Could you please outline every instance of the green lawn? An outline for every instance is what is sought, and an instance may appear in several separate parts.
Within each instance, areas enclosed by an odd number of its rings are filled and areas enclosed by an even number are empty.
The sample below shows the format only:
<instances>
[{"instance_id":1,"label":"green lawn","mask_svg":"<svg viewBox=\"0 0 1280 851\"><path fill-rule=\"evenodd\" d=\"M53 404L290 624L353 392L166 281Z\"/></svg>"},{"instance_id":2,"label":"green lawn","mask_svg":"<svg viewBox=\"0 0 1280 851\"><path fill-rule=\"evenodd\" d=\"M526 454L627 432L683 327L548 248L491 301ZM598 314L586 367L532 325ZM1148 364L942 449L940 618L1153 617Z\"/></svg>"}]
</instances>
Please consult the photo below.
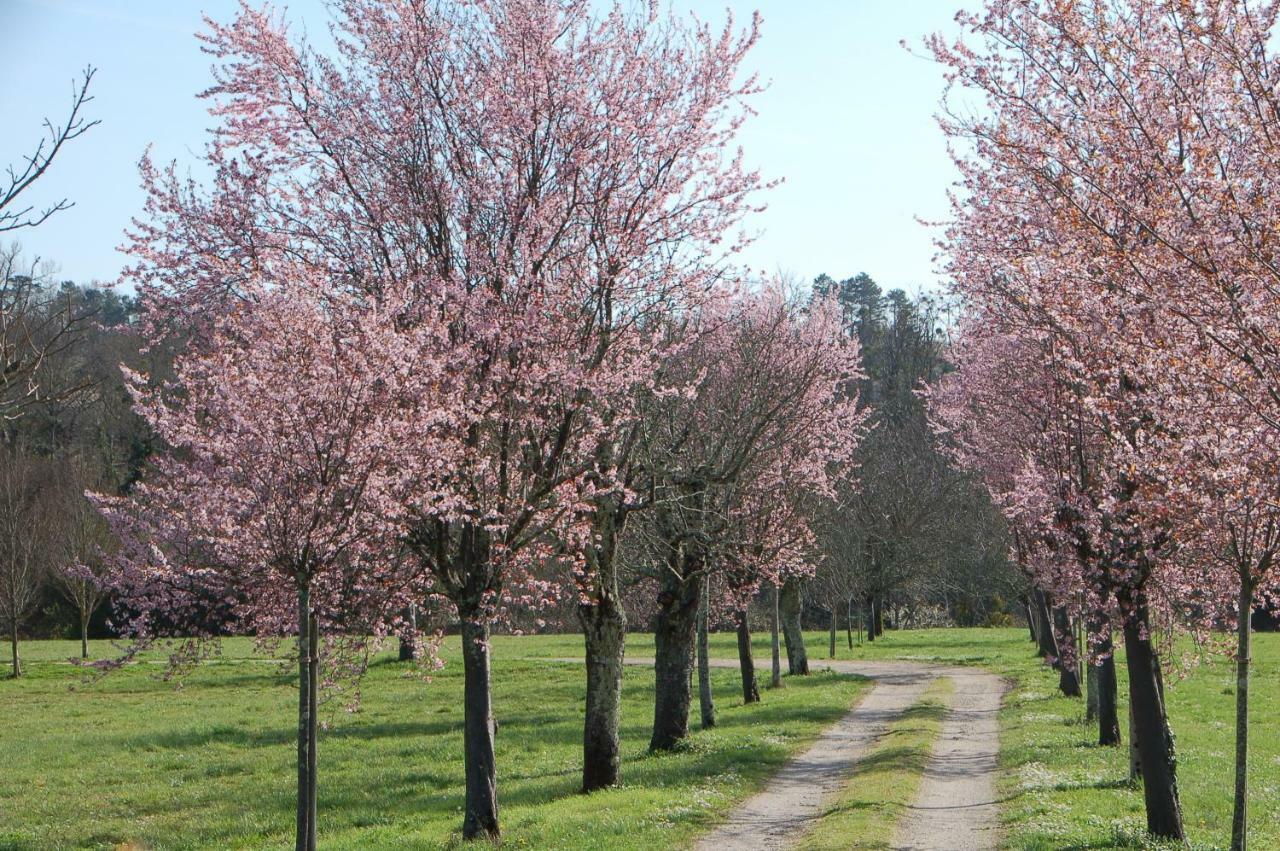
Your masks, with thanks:
<instances>
[{"instance_id":1,"label":"green lawn","mask_svg":"<svg viewBox=\"0 0 1280 851\"><path fill-rule=\"evenodd\" d=\"M292 843L294 696L290 674L250 655L248 641L231 641L220 661L190 674L181 690L158 679L160 666L139 664L88 687L64 660L78 649L72 641L24 644L30 677L0 681L0 850L112 846L130 842L144 848L283 847ZM721 728L694 736L688 752L659 757L647 756L653 675L645 668L628 668L623 717L624 787L592 796L578 795L583 678L580 667L548 660L581 655L580 637L494 638L495 705L504 848L659 848L684 846L857 700L866 683L830 674L786 681L784 690L765 692L763 705L743 709L735 670L714 671ZM839 658L904 658L981 665L1014 681L1002 717L1003 811L1008 847L1016 849L1142 848L1141 794L1127 787L1126 752L1092 746L1093 731L1082 724L1083 703L1056 697L1056 676L1041 666L1023 629L896 631L850 652L840 637ZM407 676L400 665L379 659L365 680L362 712L351 716L335 709L321 741L321 834L326 848L434 848L456 844L461 820L461 675L456 638L450 638L445 669L428 684ZM1183 804L1191 839L1197 848L1226 848L1229 838L1233 704L1231 668L1219 659L1168 685L1172 723L1178 737ZM1280 692L1280 635L1260 635L1256 643L1252 848L1280 848L1280 733L1272 715ZM652 637L633 634L627 646L633 657L652 655ZM736 655L732 633L712 636L713 655ZM814 662L826 658L826 633L811 633L807 641ZM768 663L768 635L757 635L756 661Z\"/></svg>"},{"instance_id":2,"label":"green lawn","mask_svg":"<svg viewBox=\"0 0 1280 851\"><path fill-rule=\"evenodd\" d=\"M158 679L160 665L135 665L88 686L64 660L79 649L73 642L25 643L28 677L0 681L0 849L44 849L68 847L251 848L292 846L296 693L289 672L251 655L248 641L227 641L223 658L189 674L180 690ZM652 714L652 673L646 668L628 668L623 707L623 788L587 796L578 794L584 678L580 665L518 658L581 655L580 637L495 638L494 672L499 788L505 848L659 848L685 845L733 804L758 788L782 762L850 708L867 685L860 679L824 673L765 693L764 703L744 709L735 670L714 671L720 726L694 735L689 749L676 755L649 756L646 752ZM362 710L355 715L333 710L320 744L320 845L330 848L440 848L458 844L462 805L461 676L457 637L445 646L447 666L428 683L406 675L404 666L381 658L364 680ZM651 653L651 637L636 635L631 645L636 655ZM716 649L726 649L733 636L719 636Z\"/></svg>"}]
</instances>

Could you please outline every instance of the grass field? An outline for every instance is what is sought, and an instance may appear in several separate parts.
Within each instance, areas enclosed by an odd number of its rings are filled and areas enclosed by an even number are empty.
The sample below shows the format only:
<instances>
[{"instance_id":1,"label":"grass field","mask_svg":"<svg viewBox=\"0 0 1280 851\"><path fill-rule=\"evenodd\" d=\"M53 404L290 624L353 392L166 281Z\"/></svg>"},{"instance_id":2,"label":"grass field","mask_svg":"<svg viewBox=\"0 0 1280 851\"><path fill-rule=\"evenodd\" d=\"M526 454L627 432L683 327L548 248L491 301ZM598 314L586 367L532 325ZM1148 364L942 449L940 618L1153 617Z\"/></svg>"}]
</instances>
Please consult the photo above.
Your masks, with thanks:
<instances>
[{"instance_id":1,"label":"grass field","mask_svg":"<svg viewBox=\"0 0 1280 851\"><path fill-rule=\"evenodd\" d=\"M291 844L295 692L290 672L250 655L248 641L229 641L222 659L189 675L181 690L158 679L159 666L139 664L88 687L64 660L78 649L72 641L24 644L29 677L0 681L0 849L111 847L128 842L144 848L283 847ZM696 734L687 752L655 757L645 754L651 717L652 674L645 668L628 668L623 711L624 787L591 796L578 795L583 679L580 667L546 660L581 655L578 636L494 638L495 707L504 848L659 848L684 846L857 700L866 683L829 674L791 680L756 707L741 707L736 671L713 670L721 727ZM1014 681L1002 715L1003 813L1008 847L1016 849L1093 849L1142 846L1141 793L1127 787L1126 752L1092 746L1093 731L1082 724L1083 704L1055 696L1056 677L1041 666L1023 630L906 631L849 651L841 639L838 658L905 658L981 665ZM406 676L402 666L380 658L365 679L363 709L355 716L332 710L331 729L321 735L321 836L328 848L439 848L456 844L461 820L461 671L455 637L445 644L446 668L428 684ZM1231 669L1220 660L1169 686L1171 720L1178 738L1180 781L1188 829L1196 848L1225 848L1229 838L1233 702ZM1280 635L1257 637L1253 761L1253 848L1280 848L1280 733L1272 715L1280 692ZM875 791L865 780L846 790L845 822L825 835L881 830L892 823L893 800L879 810L857 804ZM920 710L900 727L898 744L917 751L929 734L930 711ZM905 757L872 780L913 783L917 766ZM729 657L736 653L732 634L713 635L712 654ZM652 654L652 637L633 634L627 647L635 657ZM826 633L812 633L808 649L816 662L826 656ZM767 636L757 636L757 660L768 661ZM869 813L879 813L870 828L858 826Z\"/></svg>"},{"instance_id":2,"label":"grass field","mask_svg":"<svg viewBox=\"0 0 1280 851\"><path fill-rule=\"evenodd\" d=\"M292 846L296 694L289 671L251 656L248 641L226 641L223 659L193 672L179 690L158 679L159 665L135 665L88 687L64 660L79 648L71 642L27 643L23 648L29 675L18 681L0 680L0 755L0 849L131 846L146 848L263 848ZM696 733L687 751L654 757L646 753L652 715L652 673L646 668L628 668L623 707L623 787L589 796L579 795L584 676L579 665L517 659L581 655L580 637L495 638L494 671L500 802L505 848L661 848L682 845L757 787L789 756L849 709L867 685L858 678L823 673L766 693L763 704L742 708L736 671L713 671L720 721L716 730ZM365 677L362 711L352 716L335 709L320 742L320 845L329 848L440 848L456 844L462 816L461 668L456 637L444 647L447 665L430 683L406 676L404 666L381 658ZM651 652L651 638L637 635L632 645L636 654ZM727 651L733 636L720 636L716 650Z\"/></svg>"}]
</instances>

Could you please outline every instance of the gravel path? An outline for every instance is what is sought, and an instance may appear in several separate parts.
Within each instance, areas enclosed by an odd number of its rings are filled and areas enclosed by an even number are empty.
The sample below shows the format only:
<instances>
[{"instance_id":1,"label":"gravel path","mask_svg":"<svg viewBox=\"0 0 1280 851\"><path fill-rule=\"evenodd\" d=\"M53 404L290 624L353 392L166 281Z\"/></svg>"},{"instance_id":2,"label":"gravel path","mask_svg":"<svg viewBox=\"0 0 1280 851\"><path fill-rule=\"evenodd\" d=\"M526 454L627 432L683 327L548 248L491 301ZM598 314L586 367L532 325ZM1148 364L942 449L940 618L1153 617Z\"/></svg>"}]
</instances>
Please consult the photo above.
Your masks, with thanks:
<instances>
[{"instance_id":1,"label":"gravel path","mask_svg":"<svg viewBox=\"0 0 1280 851\"><path fill-rule=\"evenodd\" d=\"M770 780L766 788L731 812L726 822L701 839L696 847L701 851L747 851L789 848L811 823L823 814L826 801L844 786L855 763L871 750L888 725L919 700L933 676L917 666L894 663L828 663L834 670L874 677L874 688L849 713L822 734L809 750L787 762Z\"/></svg>"},{"instance_id":2,"label":"gravel path","mask_svg":"<svg viewBox=\"0 0 1280 851\"><path fill-rule=\"evenodd\" d=\"M904 851L983 851L997 847L999 822L995 793L998 740L998 713L1005 686L1000 677L975 668L951 668L941 673L954 681L955 689L950 709L934 747L916 801L898 828L892 847Z\"/></svg>"},{"instance_id":3,"label":"gravel path","mask_svg":"<svg viewBox=\"0 0 1280 851\"><path fill-rule=\"evenodd\" d=\"M763 790L733 809L724 823L705 836L695 846L698 851L768 851L792 848L807 828L823 814L827 800L844 787L854 767L893 722L918 701L932 679L943 676L953 681L954 691L916 799L898 828L891 846L896 851L988 851L998 846L999 826L995 789L998 748L998 712L1006 686L1002 678L978 668L950 667L907 661L831 661L811 662L811 667L870 677L876 682L869 694L803 753L785 763ZM712 659L714 667L738 668L737 659ZM627 657L630 665L653 665L653 659ZM575 662L581 659L559 659L554 661Z\"/></svg>"},{"instance_id":4,"label":"gravel path","mask_svg":"<svg viewBox=\"0 0 1280 851\"><path fill-rule=\"evenodd\" d=\"M757 851L791 848L808 826L823 814L826 801L843 787L857 761L870 750L889 724L916 703L934 677L948 677L955 683L954 695L916 800L897 832L892 847L906 851L984 851L998 844L998 816L995 800L998 742L997 712L1005 689L1002 679L981 669L945 667L902 661L829 661L814 665L874 679L876 685L860 703L819 738L809 750L791 760L772 778L766 788L730 813L725 823L702 838L696 847L699 851ZM714 660L715 665L736 668L736 660Z\"/></svg>"}]
</instances>

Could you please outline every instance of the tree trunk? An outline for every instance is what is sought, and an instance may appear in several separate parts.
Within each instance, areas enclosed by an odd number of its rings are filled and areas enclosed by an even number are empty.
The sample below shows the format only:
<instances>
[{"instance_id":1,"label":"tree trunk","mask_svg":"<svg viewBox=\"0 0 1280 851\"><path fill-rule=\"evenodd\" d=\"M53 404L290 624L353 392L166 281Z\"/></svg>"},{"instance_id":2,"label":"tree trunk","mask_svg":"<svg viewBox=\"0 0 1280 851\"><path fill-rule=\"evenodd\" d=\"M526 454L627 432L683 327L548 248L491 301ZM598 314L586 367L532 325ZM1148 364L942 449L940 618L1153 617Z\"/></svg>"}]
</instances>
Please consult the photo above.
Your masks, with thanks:
<instances>
[{"instance_id":1,"label":"tree trunk","mask_svg":"<svg viewBox=\"0 0 1280 851\"><path fill-rule=\"evenodd\" d=\"M318 674L317 653L318 645L316 621L311 609L309 584L300 580L298 590L298 648L299 684L297 757L296 851L315 851L317 839L316 834L316 780L317 702Z\"/></svg>"},{"instance_id":2,"label":"tree trunk","mask_svg":"<svg viewBox=\"0 0 1280 851\"><path fill-rule=\"evenodd\" d=\"M1041 657L1057 658L1058 654L1052 626L1051 618L1046 594L1037 588L1034 593L1037 618L1037 630L1038 652Z\"/></svg>"},{"instance_id":3,"label":"tree trunk","mask_svg":"<svg viewBox=\"0 0 1280 851\"><path fill-rule=\"evenodd\" d=\"M852 651L854 647L852 626L853 618L853 609L852 598L846 602L846 628L848 649Z\"/></svg>"},{"instance_id":4,"label":"tree trunk","mask_svg":"<svg viewBox=\"0 0 1280 851\"><path fill-rule=\"evenodd\" d=\"M621 692L625 658L626 616L621 602L616 557L617 539L626 522L626 514L617 502L598 505L595 522L598 541L588 553L593 556L592 582L583 595L577 611L584 633L587 675L583 747L583 792L615 786L620 780L620 740L619 735Z\"/></svg>"},{"instance_id":5,"label":"tree trunk","mask_svg":"<svg viewBox=\"0 0 1280 851\"><path fill-rule=\"evenodd\" d=\"M774 584L771 597L771 687L776 688L781 686L780 641L779 636L780 620L779 603L780 591L778 586Z\"/></svg>"},{"instance_id":6,"label":"tree trunk","mask_svg":"<svg viewBox=\"0 0 1280 851\"><path fill-rule=\"evenodd\" d=\"M607 583L611 590L601 595L589 605L580 605L578 612L584 631L587 679L584 731L583 791L587 792L613 786L619 782L620 762L619 726L621 691L624 663L626 624L625 613L620 604L615 577Z\"/></svg>"},{"instance_id":7,"label":"tree trunk","mask_svg":"<svg viewBox=\"0 0 1280 851\"><path fill-rule=\"evenodd\" d=\"M89 613L83 611L80 616L81 659L88 659L88 640L87 636L89 621Z\"/></svg>"},{"instance_id":8,"label":"tree trunk","mask_svg":"<svg viewBox=\"0 0 1280 851\"><path fill-rule=\"evenodd\" d=\"M1086 724L1096 723L1098 716L1099 697L1098 692L1099 685L1098 666L1089 661L1087 665L1085 689L1086 693Z\"/></svg>"},{"instance_id":9,"label":"tree trunk","mask_svg":"<svg viewBox=\"0 0 1280 851\"><path fill-rule=\"evenodd\" d=\"M829 634L829 659L836 659L836 648L838 628L837 621L837 614L838 610L833 603L830 609Z\"/></svg>"},{"instance_id":10,"label":"tree trunk","mask_svg":"<svg viewBox=\"0 0 1280 851\"><path fill-rule=\"evenodd\" d=\"M1029 599L1024 599L1023 602L1025 608L1030 637L1030 641L1037 642L1038 638L1038 633L1034 611L1033 607Z\"/></svg>"},{"instance_id":11,"label":"tree trunk","mask_svg":"<svg viewBox=\"0 0 1280 851\"><path fill-rule=\"evenodd\" d=\"M809 675L809 669L800 618L801 602L799 579L791 578L783 583L780 602L782 630L787 654L789 674L794 675Z\"/></svg>"},{"instance_id":12,"label":"tree trunk","mask_svg":"<svg viewBox=\"0 0 1280 851\"><path fill-rule=\"evenodd\" d=\"M1246 574L1241 576L1238 615L1238 630L1236 709L1235 780L1231 851L1244 851L1247 847L1248 815L1248 757L1249 717L1248 713L1251 657L1251 621L1254 599L1254 588L1250 577Z\"/></svg>"},{"instance_id":13,"label":"tree trunk","mask_svg":"<svg viewBox=\"0 0 1280 851\"><path fill-rule=\"evenodd\" d=\"M1129 783L1136 787L1141 779L1141 757L1138 745L1138 739L1134 707L1131 701L1128 708L1129 736Z\"/></svg>"},{"instance_id":14,"label":"tree trunk","mask_svg":"<svg viewBox=\"0 0 1280 851\"><path fill-rule=\"evenodd\" d=\"M715 710L710 675L708 639L709 625L709 602L710 582L703 581L697 617L697 659L701 729L710 729L716 726Z\"/></svg>"},{"instance_id":15,"label":"tree trunk","mask_svg":"<svg viewBox=\"0 0 1280 851\"><path fill-rule=\"evenodd\" d=\"M659 608L655 623L655 711L650 751L674 750L687 738L696 627L702 581L701 574L683 580L673 576L668 570L659 599Z\"/></svg>"},{"instance_id":16,"label":"tree trunk","mask_svg":"<svg viewBox=\"0 0 1280 851\"><path fill-rule=\"evenodd\" d=\"M737 613L736 633L743 693L744 704L760 702L760 695L757 682L751 643L751 636L748 618L748 611L744 609Z\"/></svg>"},{"instance_id":17,"label":"tree trunk","mask_svg":"<svg viewBox=\"0 0 1280 851\"><path fill-rule=\"evenodd\" d=\"M882 637L884 632L883 600L878 598L873 600L873 622L874 632L876 637Z\"/></svg>"},{"instance_id":18,"label":"tree trunk","mask_svg":"<svg viewBox=\"0 0 1280 851\"><path fill-rule=\"evenodd\" d=\"M496 767L494 751L495 727L491 702L490 639L488 619L479 607L458 605L458 612L461 622L464 670L464 737L466 797L463 830L463 838L467 840L481 838L497 839L500 834L496 786Z\"/></svg>"},{"instance_id":19,"label":"tree trunk","mask_svg":"<svg viewBox=\"0 0 1280 851\"><path fill-rule=\"evenodd\" d=\"M11 652L12 678L16 679L20 677L22 672L21 664L19 654L19 647L18 628L16 619L11 628Z\"/></svg>"},{"instance_id":20,"label":"tree trunk","mask_svg":"<svg viewBox=\"0 0 1280 851\"><path fill-rule=\"evenodd\" d=\"M1122 740L1118 716L1118 688L1113 641L1109 622L1097 647L1102 659L1097 666L1098 694L1098 712L1099 746L1120 746Z\"/></svg>"},{"instance_id":21,"label":"tree trunk","mask_svg":"<svg viewBox=\"0 0 1280 851\"><path fill-rule=\"evenodd\" d=\"M873 644L876 636L875 627L875 599L872 595L867 598L866 621L866 627L867 641Z\"/></svg>"},{"instance_id":22,"label":"tree trunk","mask_svg":"<svg viewBox=\"0 0 1280 851\"><path fill-rule=\"evenodd\" d=\"M1074 648L1075 638L1069 616L1064 607L1058 606L1053 611L1056 633L1055 641L1058 645L1058 653L1057 662L1060 675L1059 687L1065 697L1078 697L1082 695L1076 666L1078 649ZM1068 653L1063 653L1061 642L1068 642Z\"/></svg>"},{"instance_id":23,"label":"tree trunk","mask_svg":"<svg viewBox=\"0 0 1280 851\"><path fill-rule=\"evenodd\" d=\"M402 662L413 660L417 654L416 638L418 626L416 605L410 604L406 614L412 636L411 638L401 637L399 643L398 659Z\"/></svg>"},{"instance_id":24,"label":"tree trunk","mask_svg":"<svg viewBox=\"0 0 1280 851\"><path fill-rule=\"evenodd\" d=\"M1158 659L1151 642L1146 612L1141 609L1126 619L1124 630L1127 667L1129 672L1129 691L1142 776L1149 834L1162 839L1184 840L1184 831L1176 778L1176 755L1164 708Z\"/></svg>"},{"instance_id":25,"label":"tree trunk","mask_svg":"<svg viewBox=\"0 0 1280 851\"><path fill-rule=\"evenodd\" d=\"M1096 671L1098 698L1098 746L1113 747L1120 744L1120 725L1119 688L1116 684L1116 668L1115 645L1111 638L1111 622L1104 612L1094 612L1089 620L1089 630L1097 637L1097 665L1091 665L1091 671Z\"/></svg>"}]
</instances>

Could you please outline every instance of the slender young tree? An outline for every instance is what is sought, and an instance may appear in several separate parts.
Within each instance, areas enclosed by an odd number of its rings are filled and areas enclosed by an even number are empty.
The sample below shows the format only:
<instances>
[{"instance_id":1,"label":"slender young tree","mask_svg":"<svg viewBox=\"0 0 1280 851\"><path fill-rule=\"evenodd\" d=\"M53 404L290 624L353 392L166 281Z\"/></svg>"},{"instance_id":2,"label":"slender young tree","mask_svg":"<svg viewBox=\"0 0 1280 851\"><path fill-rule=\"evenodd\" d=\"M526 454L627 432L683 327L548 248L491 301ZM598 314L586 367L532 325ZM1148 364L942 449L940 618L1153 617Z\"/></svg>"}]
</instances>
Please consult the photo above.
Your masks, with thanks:
<instances>
[{"instance_id":1,"label":"slender young tree","mask_svg":"<svg viewBox=\"0 0 1280 851\"><path fill-rule=\"evenodd\" d=\"M85 497L85 490L98 484L89 480L83 465L72 464L65 471L71 484L59 494L59 527L65 539L64 549L51 567L51 575L60 592L76 610L78 622L82 659L88 659L88 633L90 620L106 599L107 587L104 581L115 543L100 513Z\"/></svg>"},{"instance_id":2,"label":"slender young tree","mask_svg":"<svg viewBox=\"0 0 1280 851\"><path fill-rule=\"evenodd\" d=\"M213 320L201 342L177 359L174 381L155 386L142 375L132 375L141 413L168 448L129 498L99 498L125 543L112 582L128 630L140 637L155 637L163 626L186 634L203 632L198 615L218 601L229 601L230 628L264 637L297 634L298 700L296 847L301 851L317 847L317 734L322 632L339 630L350 635L386 634L394 617L424 589L398 570L407 562L395 558L396 476L401 433L387 415L432 388L425 366L407 359L392 325L358 311L351 317L337 301L317 302L310 287L259 289L253 307Z\"/></svg>"},{"instance_id":3,"label":"slender young tree","mask_svg":"<svg viewBox=\"0 0 1280 851\"><path fill-rule=\"evenodd\" d=\"M11 677L17 679L22 673L19 645L20 634L36 606L57 546L51 535L56 514L53 490L54 474L51 464L11 446L0 444L0 622L6 629L11 651Z\"/></svg>"}]
</instances>

